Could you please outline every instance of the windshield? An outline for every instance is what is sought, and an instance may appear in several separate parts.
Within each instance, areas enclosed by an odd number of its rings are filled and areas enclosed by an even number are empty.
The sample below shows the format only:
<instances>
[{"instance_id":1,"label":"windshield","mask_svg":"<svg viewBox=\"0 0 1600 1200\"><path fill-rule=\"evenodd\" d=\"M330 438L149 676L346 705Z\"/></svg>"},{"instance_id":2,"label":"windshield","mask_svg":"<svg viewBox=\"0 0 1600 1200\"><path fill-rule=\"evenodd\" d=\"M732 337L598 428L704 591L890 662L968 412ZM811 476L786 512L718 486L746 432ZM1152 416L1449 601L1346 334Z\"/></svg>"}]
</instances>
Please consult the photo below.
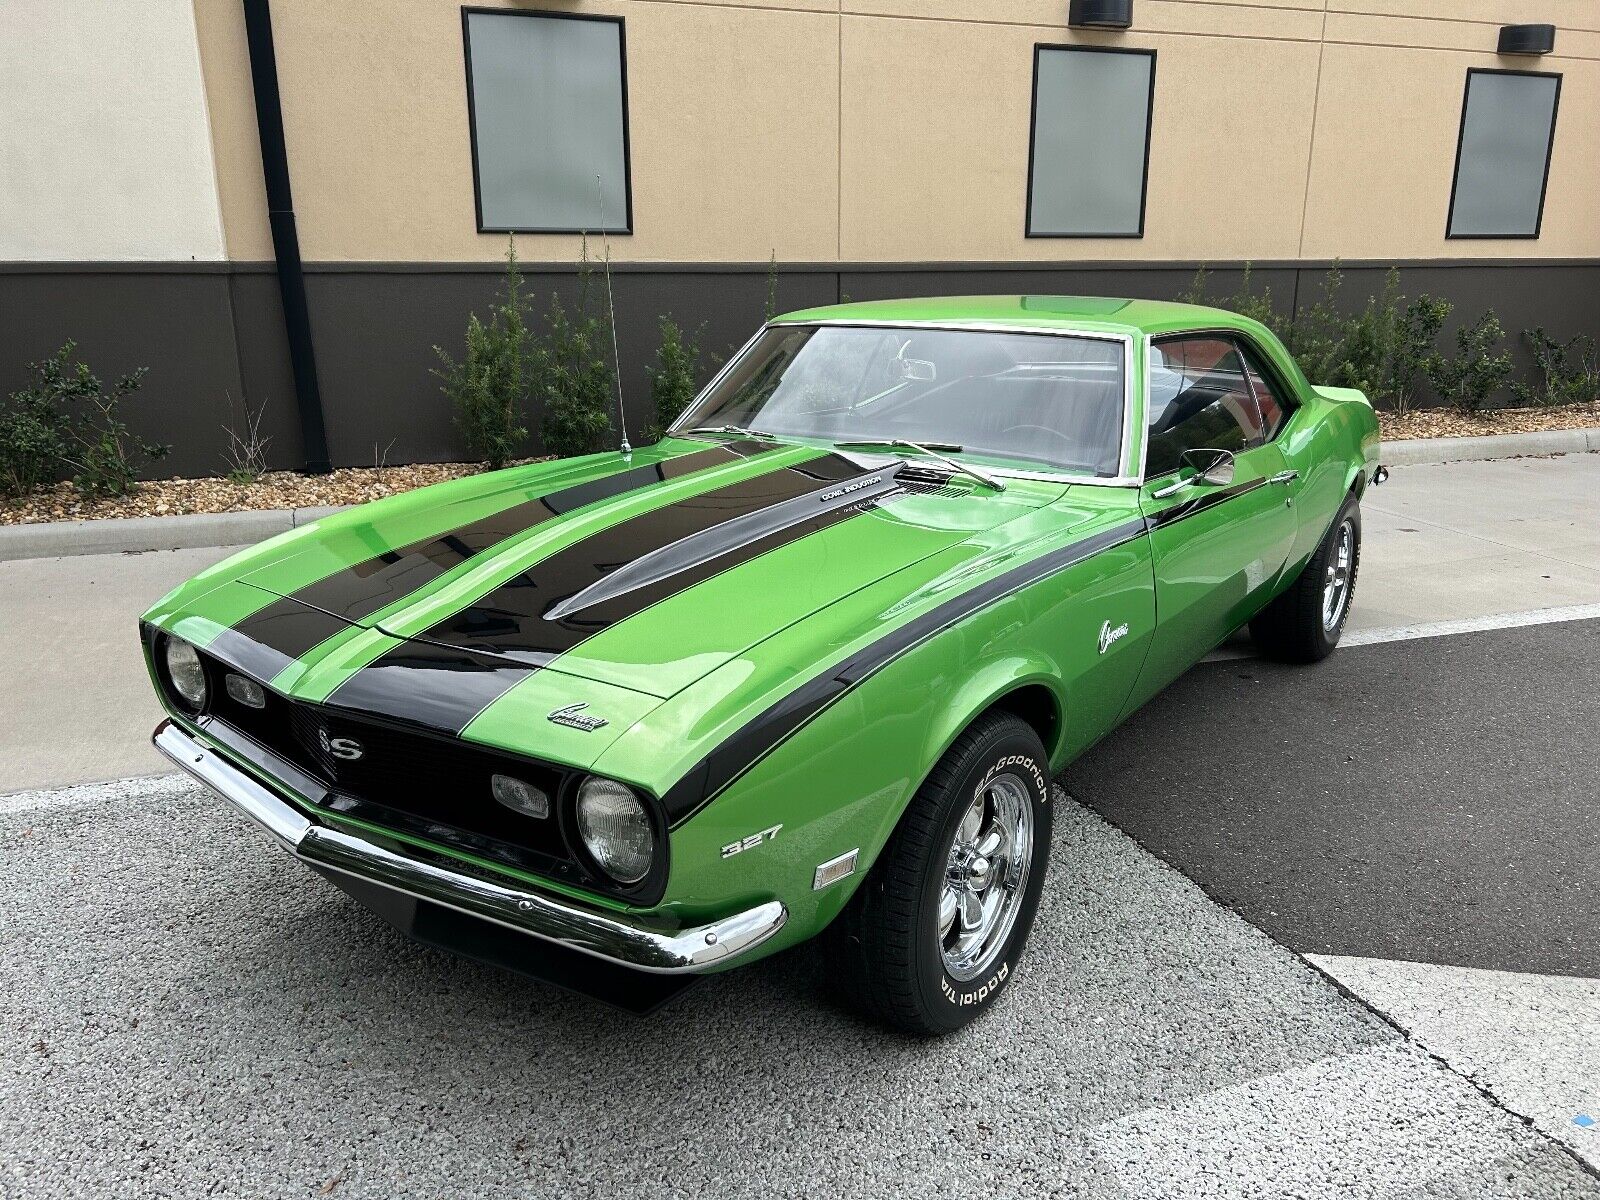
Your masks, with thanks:
<instances>
[{"instance_id":1,"label":"windshield","mask_svg":"<svg viewBox=\"0 0 1600 1200\"><path fill-rule=\"evenodd\" d=\"M845 441L938 443L964 453L1026 469L1044 467L1106 478L1118 475L1124 400L1124 347L1120 341L1079 336L982 331L822 325L769 328L677 424L678 431L730 425L777 435Z\"/></svg>"}]
</instances>

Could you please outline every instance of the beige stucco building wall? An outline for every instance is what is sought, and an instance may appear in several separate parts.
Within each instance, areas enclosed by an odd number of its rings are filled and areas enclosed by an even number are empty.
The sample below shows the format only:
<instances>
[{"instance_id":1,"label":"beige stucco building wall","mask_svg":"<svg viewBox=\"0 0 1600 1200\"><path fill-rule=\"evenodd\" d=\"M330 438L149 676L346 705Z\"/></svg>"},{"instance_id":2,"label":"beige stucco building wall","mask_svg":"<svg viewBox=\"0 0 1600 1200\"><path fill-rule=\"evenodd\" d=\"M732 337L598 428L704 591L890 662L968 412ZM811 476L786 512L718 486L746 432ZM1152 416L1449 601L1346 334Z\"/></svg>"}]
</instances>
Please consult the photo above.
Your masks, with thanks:
<instances>
[{"instance_id":1,"label":"beige stucco building wall","mask_svg":"<svg viewBox=\"0 0 1600 1200\"><path fill-rule=\"evenodd\" d=\"M611 241L614 258L642 262L911 262L1496 258L1600 256L1600 228L1592 198L1600 189L1600 3L1487 0L1137 0L1134 29L1114 34L1066 29L1067 0L564 0L510 5L504 7L622 15L626 19L635 233ZM400 22L388 0L276 0L272 11L303 256L309 261L482 261L503 254L503 235L476 233L459 4L413 0ZM1033 46L1039 43L1150 47L1158 56L1145 237L1138 239L1026 239L1024 232ZM1564 74L1543 234L1537 241L1446 241L1444 233L1466 70L1506 66ZM233 0L196 0L228 253L238 259L269 256L241 19ZM1542 59L1502 59L1493 52L1499 24L1535 18L1558 23L1557 53ZM527 257L556 261L577 255L575 235L521 235Z\"/></svg>"},{"instance_id":2,"label":"beige stucco building wall","mask_svg":"<svg viewBox=\"0 0 1600 1200\"><path fill-rule=\"evenodd\" d=\"M225 256L193 9L188 0L122 0L89 8L80 0L6 0L0 7L0 261L218 260Z\"/></svg>"}]
</instances>

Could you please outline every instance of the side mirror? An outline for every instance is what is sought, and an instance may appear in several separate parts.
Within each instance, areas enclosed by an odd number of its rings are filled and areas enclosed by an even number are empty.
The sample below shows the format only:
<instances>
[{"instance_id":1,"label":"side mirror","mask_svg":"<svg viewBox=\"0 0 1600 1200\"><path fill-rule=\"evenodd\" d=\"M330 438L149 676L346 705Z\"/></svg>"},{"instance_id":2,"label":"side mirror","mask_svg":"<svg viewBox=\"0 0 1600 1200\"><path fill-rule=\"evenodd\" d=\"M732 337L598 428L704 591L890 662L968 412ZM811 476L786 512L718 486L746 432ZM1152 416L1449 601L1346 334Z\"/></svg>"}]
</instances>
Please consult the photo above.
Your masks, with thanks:
<instances>
[{"instance_id":1,"label":"side mirror","mask_svg":"<svg viewBox=\"0 0 1600 1200\"><path fill-rule=\"evenodd\" d=\"M1187 450L1181 455L1182 463L1194 469L1195 475L1189 482L1202 482L1213 485L1227 485L1233 481L1235 473L1235 461L1233 453L1223 450L1204 448Z\"/></svg>"},{"instance_id":2,"label":"side mirror","mask_svg":"<svg viewBox=\"0 0 1600 1200\"><path fill-rule=\"evenodd\" d=\"M1152 492L1152 499L1164 499L1185 489L1201 485L1219 486L1232 483L1235 473L1234 455L1230 451L1208 448L1195 448L1183 452L1181 456L1180 478ZM1193 473L1186 475L1182 473L1185 469Z\"/></svg>"}]
</instances>

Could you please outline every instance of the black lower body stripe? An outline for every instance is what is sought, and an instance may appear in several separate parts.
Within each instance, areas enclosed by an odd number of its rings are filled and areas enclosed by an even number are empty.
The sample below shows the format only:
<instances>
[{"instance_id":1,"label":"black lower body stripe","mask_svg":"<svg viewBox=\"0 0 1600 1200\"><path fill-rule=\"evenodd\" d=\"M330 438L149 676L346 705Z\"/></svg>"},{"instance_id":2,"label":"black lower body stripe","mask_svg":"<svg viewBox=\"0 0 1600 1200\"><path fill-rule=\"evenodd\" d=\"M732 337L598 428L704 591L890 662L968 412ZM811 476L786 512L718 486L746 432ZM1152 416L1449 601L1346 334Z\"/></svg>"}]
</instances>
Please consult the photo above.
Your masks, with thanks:
<instances>
[{"instance_id":1,"label":"black lower body stripe","mask_svg":"<svg viewBox=\"0 0 1600 1200\"><path fill-rule=\"evenodd\" d=\"M679 478L774 449L776 443L738 442L717 445L656 463L640 465L509 506L451 530L394 550L364 555L351 533L353 565L275 600L234 626L240 635L275 650L287 660L299 659L327 638L433 583L447 571L521 533L576 509L663 481Z\"/></svg>"},{"instance_id":2,"label":"black lower body stripe","mask_svg":"<svg viewBox=\"0 0 1600 1200\"><path fill-rule=\"evenodd\" d=\"M681 824L845 694L896 659L964 619L1030 585L1143 535L1149 526L1142 517L1093 534L991 578L902 625L814 677L762 712L712 751L665 794L663 802L669 826Z\"/></svg>"}]
</instances>

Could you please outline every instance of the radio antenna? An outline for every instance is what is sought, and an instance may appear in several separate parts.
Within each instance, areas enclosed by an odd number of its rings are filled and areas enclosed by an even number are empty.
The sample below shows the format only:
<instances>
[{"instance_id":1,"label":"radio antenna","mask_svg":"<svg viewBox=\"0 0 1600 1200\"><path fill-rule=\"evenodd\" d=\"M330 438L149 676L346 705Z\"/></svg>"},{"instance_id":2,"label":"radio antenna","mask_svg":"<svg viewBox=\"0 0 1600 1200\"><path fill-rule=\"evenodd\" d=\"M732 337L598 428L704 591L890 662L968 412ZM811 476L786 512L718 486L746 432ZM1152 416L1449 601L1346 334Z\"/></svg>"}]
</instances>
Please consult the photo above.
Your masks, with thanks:
<instances>
[{"instance_id":1,"label":"radio antenna","mask_svg":"<svg viewBox=\"0 0 1600 1200\"><path fill-rule=\"evenodd\" d=\"M626 429L620 365L620 355L617 334L614 298L610 266L609 245L603 206L603 185L601 177L597 172L597 214L602 235L604 271L607 293L607 300L613 346L618 428L620 439L620 451L625 456L630 456L632 451Z\"/></svg>"}]
</instances>

